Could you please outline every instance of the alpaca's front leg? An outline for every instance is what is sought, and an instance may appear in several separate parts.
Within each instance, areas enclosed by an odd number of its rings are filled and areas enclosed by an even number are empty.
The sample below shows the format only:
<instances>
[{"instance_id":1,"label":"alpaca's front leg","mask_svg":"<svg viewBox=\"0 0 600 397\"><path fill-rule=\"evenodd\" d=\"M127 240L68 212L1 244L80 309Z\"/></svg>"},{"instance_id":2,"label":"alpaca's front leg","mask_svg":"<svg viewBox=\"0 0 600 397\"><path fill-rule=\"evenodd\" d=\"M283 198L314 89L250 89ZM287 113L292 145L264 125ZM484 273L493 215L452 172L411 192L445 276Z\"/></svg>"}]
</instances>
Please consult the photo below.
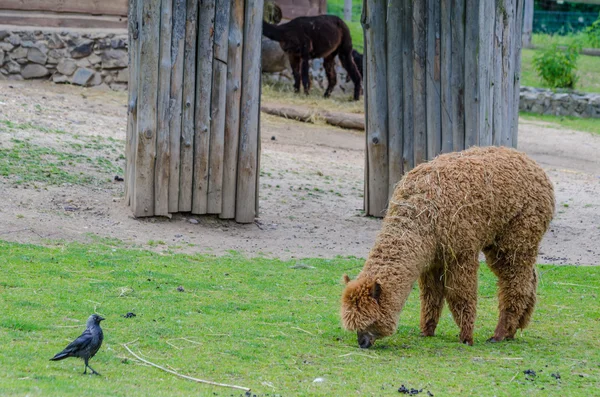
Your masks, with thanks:
<instances>
[{"instance_id":1,"label":"alpaca's front leg","mask_svg":"<svg viewBox=\"0 0 600 397\"><path fill-rule=\"evenodd\" d=\"M302 57L301 68L301 72L302 82L304 89L305 94L309 96L310 87L309 66L309 62L310 58L308 54L304 54Z\"/></svg>"},{"instance_id":2,"label":"alpaca's front leg","mask_svg":"<svg viewBox=\"0 0 600 397\"><path fill-rule=\"evenodd\" d=\"M300 71L301 59L299 55L293 54L289 54L288 52L288 56L294 79L294 89L297 94L300 90L301 78Z\"/></svg>"},{"instance_id":3,"label":"alpaca's front leg","mask_svg":"<svg viewBox=\"0 0 600 397\"><path fill-rule=\"evenodd\" d=\"M473 332L476 315L477 293L477 280L479 263L476 256L467 260L457 261L447 267L445 274L446 281L445 292L445 296L450 310L456 323L460 329L460 341L468 345L473 345Z\"/></svg>"},{"instance_id":4,"label":"alpaca's front leg","mask_svg":"<svg viewBox=\"0 0 600 397\"><path fill-rule=\"evenodd\" d=\"M428 269L419 277L419 282L421 305L421 314L420 327L422 336L434 336L437 325L443 308L444 298L444 279L443 270L440 266L436 268Z\"/></svg>"}]
</instances>

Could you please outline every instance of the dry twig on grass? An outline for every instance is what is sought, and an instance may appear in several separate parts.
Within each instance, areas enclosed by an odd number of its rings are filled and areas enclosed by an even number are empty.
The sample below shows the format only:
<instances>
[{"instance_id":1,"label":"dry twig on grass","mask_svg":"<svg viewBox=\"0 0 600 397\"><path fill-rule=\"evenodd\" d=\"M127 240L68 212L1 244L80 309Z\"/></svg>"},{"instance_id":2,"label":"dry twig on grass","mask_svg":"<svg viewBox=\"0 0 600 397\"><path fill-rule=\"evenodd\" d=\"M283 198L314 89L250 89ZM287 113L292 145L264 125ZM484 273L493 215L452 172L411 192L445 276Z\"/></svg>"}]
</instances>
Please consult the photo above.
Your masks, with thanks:
<instances>
[{"instance_id":1,"label":"dry twig on grass","mask_svg":"<svg viewBox=\"0 0 600 397\"><path fill-rule=\"evenodd\" d=\"M128 344L123 344L123 347L132 355L137 359L147 364L162 370L169 373L173 374L179 377L197 382L211 385L236 389L246 391L250 391L251 389L245 387L220 383L194 378L186 375L180 374L172 370L163 367L146 360L140 357L131 350L127 345Z\"/></svg>"}]
</instances>

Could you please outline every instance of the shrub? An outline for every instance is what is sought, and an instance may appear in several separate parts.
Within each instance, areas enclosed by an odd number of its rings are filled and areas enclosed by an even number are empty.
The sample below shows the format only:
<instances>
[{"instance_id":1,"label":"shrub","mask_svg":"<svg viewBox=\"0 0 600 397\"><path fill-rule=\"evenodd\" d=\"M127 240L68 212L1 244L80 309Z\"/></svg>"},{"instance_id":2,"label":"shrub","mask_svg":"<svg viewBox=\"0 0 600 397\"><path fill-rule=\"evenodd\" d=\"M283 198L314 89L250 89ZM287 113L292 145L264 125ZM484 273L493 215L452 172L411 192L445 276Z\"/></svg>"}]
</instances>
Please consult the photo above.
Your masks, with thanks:
<instances>
[{"instance_id":1,"label":"shrub","mask_svg":"<svg viewBox=\"0 0 600 397\"><path fill-rule=\"evenodd\" d=\"M576 74L577 64L577 60L579 56L580 44L575 43L568 46L566 50L559 48L557 44L553 44L534 57L533 63L536 70L541 79L552 88L574 88L577 78Z\"/></svg>"},{"instance_id":2,"label":"shrub","mask_svg":"<svg viewBox=\"0 0 600 397\"><path fill-rule=\"evenodd\" d=\"M599 13L598 19L589 26L586 28L585 32L587 36L588 41L591 47L596 48L600 48L600 15Z\"/></svg>"}]
</instances>

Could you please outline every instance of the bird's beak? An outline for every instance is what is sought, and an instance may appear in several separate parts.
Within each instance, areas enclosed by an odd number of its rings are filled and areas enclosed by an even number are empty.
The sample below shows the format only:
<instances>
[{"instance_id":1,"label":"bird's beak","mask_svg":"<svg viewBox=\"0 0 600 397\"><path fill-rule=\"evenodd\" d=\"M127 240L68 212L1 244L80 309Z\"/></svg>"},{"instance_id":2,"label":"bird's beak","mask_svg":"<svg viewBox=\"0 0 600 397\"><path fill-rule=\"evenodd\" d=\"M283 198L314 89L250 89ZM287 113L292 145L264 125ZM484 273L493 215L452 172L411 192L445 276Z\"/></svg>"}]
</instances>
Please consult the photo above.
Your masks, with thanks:
<instances>
[{"instance_id":1,"label":"bird's beak","mask_svg":"<svg viewBox=\"0 0 600 397\"><path fill-rule=\"evenodd\" d=\"M99 322L105 320L105 318L104 318L100 316L99 315L98 320Z\"/></svg>"}]
</instances>

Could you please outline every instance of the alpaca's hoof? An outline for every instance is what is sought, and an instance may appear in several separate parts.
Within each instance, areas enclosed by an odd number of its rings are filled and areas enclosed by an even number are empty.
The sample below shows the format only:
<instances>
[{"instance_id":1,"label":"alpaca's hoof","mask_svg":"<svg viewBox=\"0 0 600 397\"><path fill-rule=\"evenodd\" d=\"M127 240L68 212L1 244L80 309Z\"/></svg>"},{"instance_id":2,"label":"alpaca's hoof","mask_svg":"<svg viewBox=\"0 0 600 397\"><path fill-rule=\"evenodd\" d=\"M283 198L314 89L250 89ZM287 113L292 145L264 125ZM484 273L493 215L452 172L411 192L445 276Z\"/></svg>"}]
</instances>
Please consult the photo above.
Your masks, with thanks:
<instances>
[{"instance_id":1,"label":"alpaca's hoof","mask_svg":"<svg viewBox=\"0 0 600 397\"><path fill-rule=\"evenodd\" d=\"M434 332L432 331L423 331L425 332L421 332L420 335L422 337L432 337L434 336Z\"/></svg>"},{"instance_id":2,"label":"alpaca's hoof","mask_svg":"<svg viewBox=\"0 0 600 397\"><path fill-rule=\"evenodd\" d=\"M504 338L496 337L492 337L487 340L488 343L496 343L501 342L505 339Z\"/></svg>"},{"instance_id":3,"label":"alpaca's hoof","mask_svg":"<svg viewBox=\"0 0 600 397\"><path fill-rule=\"evenodd\" d=\"M469 346L473 346L473 340L471 339L465 339L460 341L462 342L462 343Z\"/></svg>"}]
</instances>

